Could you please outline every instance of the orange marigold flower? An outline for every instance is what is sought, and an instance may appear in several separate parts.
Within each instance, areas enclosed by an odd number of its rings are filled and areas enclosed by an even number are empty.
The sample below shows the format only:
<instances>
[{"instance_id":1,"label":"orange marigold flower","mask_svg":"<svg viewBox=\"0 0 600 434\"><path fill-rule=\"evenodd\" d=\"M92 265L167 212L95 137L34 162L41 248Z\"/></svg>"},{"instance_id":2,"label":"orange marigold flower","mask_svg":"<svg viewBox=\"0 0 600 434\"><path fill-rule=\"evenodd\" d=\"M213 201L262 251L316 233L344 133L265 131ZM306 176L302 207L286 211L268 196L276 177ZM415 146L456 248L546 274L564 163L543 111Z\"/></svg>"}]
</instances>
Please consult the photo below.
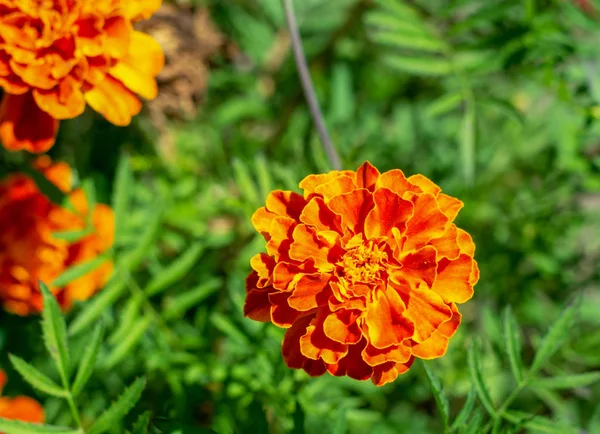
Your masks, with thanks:
<instances>
[{"instance_id":1,"label":"orange marigold flower","mask_svg":"<svg viewBox=\"0 0 600 434\"><path fill-rule=\"evenodd\" d=\"M44 411L41 405L32 398L21 396L13 398L4 397L0 397L0 418L35 423L43 423L45 418ZM5 372L0 369L0 395L7 380Z\"/></svg>"},{"instance_id":2,"label":"orange marigold flower","mask_svg":"<svg viewBox=\"0 0 600 434\"><path fill-rule=\"evenodd\" d=\"M86 103L115 125L126 126L141 109L141 104L136 95L152 100L157 94L156 76L165 63L161 48L153 38L132 28L132 22L150 17L160 6L161 0L0 0L0 85L6 94L0 107L0 139L8 150L26 150L32 152L44 152L53 145L60 120L74 118L84 111Z\"/></svg>"},{"instance_id":3,"label":"orange marigold flower","mask_svg":"<svg viewBox=\"0 0 600 434\"><path fill-rule=\"evenodd\" d=\"M362 380L371 379L378 387L394 380L407 371L415 358L432 359L443 355L461 320L456 304L469 300L479 276L477 264L473 258L475 247L471 237L452 222L464 204L459 200L442 193L439 187L421 174L406 178L400 169L381 173L367 162L356 171L344 171L306 177L300 184L304 195L288 191L275 191L268 196L265 207L259 209L252 218L253 225L266 239L267 254L261 253L251 259L252 270L246 281L247 295L244 310L246 316L259 321L268 321L287 329L282 347L284 359L289 368L302 368L313 377L326 373Z\"/></svg>"},{"instance_id":4,"label":"orange marigold flower","mask_svg":"<svg viewBox=\"0 0 600 434\"><path fill-rule=\"evenodd\" d=\"M49 285L63 309L69 309L75 301L88 299L104 285L112 272L112 262L107 261L99 267L61 287L54 287L50 284L69 267L92 260L112 246L114 238L114 216L111 208L99 203L90 211L85 195L81 189L71 190L71 168L63 163L52 164L49 158L45 156L36 160L35 167L68 196L72 209L67 209L52 203L38 189L35 183L29 176L22 174L13 174L0 184L0 281L0 301L6 310L21 315L42 311L43 301L38 285L40 280ZM83 231L89 228L89 232L75 241L68 241L54 236L56 232Z\"/></svg>"}]
</instances>

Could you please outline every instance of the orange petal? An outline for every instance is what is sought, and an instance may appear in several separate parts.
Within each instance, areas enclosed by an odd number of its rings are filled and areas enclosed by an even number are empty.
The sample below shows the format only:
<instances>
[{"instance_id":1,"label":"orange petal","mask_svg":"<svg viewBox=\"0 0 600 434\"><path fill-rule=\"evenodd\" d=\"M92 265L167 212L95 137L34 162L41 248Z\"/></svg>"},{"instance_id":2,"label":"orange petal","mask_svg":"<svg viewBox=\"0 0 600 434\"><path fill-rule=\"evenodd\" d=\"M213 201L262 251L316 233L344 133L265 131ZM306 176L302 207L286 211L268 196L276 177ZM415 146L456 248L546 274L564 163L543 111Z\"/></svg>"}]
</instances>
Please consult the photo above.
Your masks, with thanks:
<instances>
[{"instance_id":1,"label":"orange petal","mask_svg":"<svg viewBox=\"0 0 600 434\"><path fill-rule=\"evenodd\" d=\"M379 178L376 183L376 188L386 188L401 196L411 188L413 184L410 184L401 170L397 169L393 169L393 170L383 173Z\"/></svg>"},{"instance_id":2,"label":"orange petal","mask_svg":"<svg viewBox=\"0 0 600 434\"><path fill-rule=\"evenodd\" d=\"M418 187L415 189L414 187L410 190L420 193L422 192L431 194L436 197L441 191L441 188L434 183L426 177L420 174L411 176L407 179L412 185Z\"/></svg>"},{"instance_id":3,"label":"orange petal","mask_svg":"<svg viewBox=\"0 0 600 434\"><path fill-rule=\"evenodd\" d=\"M471 236L465 231L461 229L457 229L457 241L460 248L460 252L468 255L472 257L475 252L475 245Z\"/></svg>"},{"instance_id":4,"label":"orange petal","mask_svg":"<svg viewBox=\"0 0 600 434\"><path fill-rule=\"evenodd\" d=\"M267 210L266 207L261 207L252 215L251 221L255 229L264 236L267 241L270 239L269 233L271 229L272 220L278 216L278 215Z\"/></svg>"},{"instance_id":5,"label":"orange petal","mask_svg":"<svg viewBox=\"0 0 600 434\"><path fill-rule=\"evenodd\" d=\"M84 112L86 104L85 99L79 84L74 79L67 77L57 86L53 89L49 90L33 90L33 95L38 107L56 119L71 119L80 115Z\"/></svg>"},{"instance_id":6,"label":"orange petal","mask_svg":"<svg viewBox=\"0 0 600 434\"><path fill-rule=\"evenodd\" d=\"M162 0L137 0L133 1L125 2L125 13L127 18L132 21L136 21L150 18L161 6Z\"/></svg>"},{"instance_id":7,"label":"orange petal","mask_svg":"<svg viewBox=\"0 0 600 434\"><path fill-rule=\"evenodd\" d=\"M304 197L307 198L312 194L314 194L317 187L330 181L339 176L345 175L351 177L355 176L353 171L332 171L326 174L313 174L306 177L299 183L299 187L304 190Z\"/></svg>"},{"instance_id":8,"label":"orange petal","mask_svg":"<svg viewBox=\"0 0 600 434\"><path fill-rule=\"evenodd\" d=\"M393 279L402 279L408 282L412 287L416 287L423 281L430 289L436 279L437 269L437 250L432 246L426 246L415 252L415 251L408 254L401 260L402 268L392 275Z\"/></svg>"},{"instance_id":9,"label":"orange petal","mask_svg":"<svg viewBox=\"0 0 600 434\"><path fill-rule=\"evenodd\" d=\"M332 271L335 267L329 260L329 254L340 235L332 231L322 231L318 233L304 224L298 224L293 231L293 241L290 246L289 251L289 257L298 261L302 261L313 258L316 268L323 272Z\"/></svg>"},{"instance_id":10,"label":"orange petal","mask_svg":"<svg viewBox=\"0 0 600 434\"><path fill-rule=\"evenodd\" d=\"M164 67L164 54L159 44L150 36L141 32L135 31L131 34L129 50L127 56L116 64L110 71L110 74L125 85L128 89L146 99L150 100L155 98L158 91L158 87L155 78L158 73Z\"/></svg>"},{"instance_id":11,"label":"orange petal","mask_svg":"<svg viewBox=\"0 0 600 434\"><path fill-rule=\"evenodd\" d=\"M362 357L367 364L374 367L388 362L405 363L411 358L411 346L408 339L398 345L394 345L383 349L379 349L371 345L367 345L362 352Z\"/></svg>"},{"instance_id":12,"label":"orange petal","mask_svg":"<svg viewBox=\"0 0 600 434\"><path fill-rule=\"evenodd\" d=\"M380 172L369 162L367 161L356 171L356 183L359 188L365 188L373 191L378 180L380 176Z\"/></svg>"},{"instance_id":13,"label":"orange petal","mask_svg":"<svg viewBox=\"0 0 600 434\"><path fill-rule=\"evenodd\" d=\"M405 308L401 299L397 292L392 289L385 291L379 288L374 291L372 302L368 303L364 318L366 330L363 330L368 337L370 344L377 348L383 349L394 345L398 345L406 339L412 337L414 331L414 327L413 323L402 315Z\"/></svg>"},{"instance_id":14,"label":"orange petal","mask_svg":"<svg viewBox=\"0 0 600 434\"><path fill-rule=\"evenodd\" d=\"M43 423L45 419L45 416L43 408L38 402L31 398L25 397L18 397L14 398L0 398L0 418L3 418L11 420L16 420L33 423Z\"/></svg>"},{"instance_id":15,"label":"orange petal","mask_svg":"<svg viewBox=\"0 0 600 434\"><path fill-rule=\"evenodd\" d=\"M328 204L330 209L342 217L342 227L350 230L355 233L359 233L363 232L364 224L366 217L373 207L373 196L367 189L358 189L351 192L335 196Z\"/></svg>"},{"instance_id":16,"label":"orange petal","mask_svg":"<svg viewBox=\"0 0 600 434\"><path fill-rule=\"evenodd\" d=\"M367 341L363 338L360 342L355 345L349 345L348 354L337 363L335 364L328 364L327 367L328 372L332 375L339 376L344 376L346 375L351 378L358 380L365 380L371 378L373 372L373 368L367 364L365 362L362 358L361 352L364 348Z\"/></svg>"},{"instance_id":17,"label":"orange petal","mask_svg":"<svg viewBox=\"0 0 600 434\"><path fill-rule=\"evenodd\" d=\"M142 105L138 98L119 81L110 76L106 76L106 78L85 93L85 98L88 104L96 111L102 115L110 122L118 126L127 126L131 121L132 116L137 115L141 110Z\"/></svg>"},{"instance_id":18,"label":"orange petal","mask_svg":"<svg viewBox=\"0 0 600 434\"><path fill-rule=\"evenodd\" d=\"M391 228L396 227L403 233L406 227L406 222L412 217L413 211L413 203L403 199L397 194L386 188L377 188L373 194L374 207L368 214L365 221L365 234L367 239L384 236L391 237Z\"/></svg>"},{"instance_id":19,"label":"orange petal","mask_svg":"<svg viewBox=\"0 0 600 434\"><path fill-rule=\"evenodd\" d=\"M297 221L307 203L303 197L297 193L290 191L284 191L279 190L271 192L267 197L266 202L266 209L271 212L281 216L285 216L293 219Z\"/></svg>"},{"instance_id":20,"label":"orange petal","mask_svg":"<svg viewBox=\"0 0 600 434\"><path fill-rule=\"evenodd\" d=\"M0 370L0 395L2 391L2 390L5 385L7 381L7 377L5 372L1 369Z\"/></svg>"},{"instance_id":21,"label":"orange petal","mask_svg":"<svg viewBox=\"0 0 600 434\"><path fill-rule=\"evenodd\" d=\"M404 250L410 250L417 249L425 245L432 239L441 237L444 233L449 220L442 212L439 207L436 198L431 194L427 193L413 196L411 200L414 205L414 213L407 223L407 229L405 235L407 239L404 246Z\"/></svg>"},{"instance_id":22,"label":"orange petal","mask_svg":"<svg viewBox=\"0 0 600 434\"><path fill-rule=\"evenodd\" d=\"M352 310L340 309L326 316L326 318L323 325L324 333L331 339L342 344L356 344L363 338L362 333L357 323L357 319L361 314L361 312L357 310Z\"/></svg>"},{"instance_id":23,"label":"orange petal","mask_svg":"<svg viewBox=\"0 0 600 434\"><path fill-rule=\"evenodd\" d=\"M271 322L271 317L270 313L271 309L271 304L269 300L269 295L274 291L273 288L257 288L258 274L254 271L246 278L246 288L247 292L244 307L244 316L245 316L254 320L264 322Z\"/></svg>"},{"instance_id":24,"label":"orange petal","mask_svg":"<svg viewBox=\"0 0 600 434\"><path fill-rule=\"evenodd\" d=\"M300 317L304 314L289 306L288 300L291 294L284 292L274 292L269 295L269 301L271 304L271 321L280 328L289 328Z\"/></svg>"},{"instance_id":25,"label":"orange petal","mask_svg":"<svg viewBox=\"0 0 600 434\"><path fill-rule=\"evenodd\" d=\"M443 356L446 352L448 345L449 339L445 336L439 331L437 331L431 335L428 340L421 343L415 344L413 347L413 352L414 356L427 360L437 358Z\"/></svg>"},{"instance_id":26,"label":"orange petal","mask_svg":"<svg viewBox=\"0 0 600 434\"><path fill-rule=\"evenodd\" d=\"M450 222L454 221L459 212L464 206L463 202L458 199L442 193L440 193L437 197L438 204L443 213L447 216Z\"/></svg>"},{"instance_id":27,"label":"orange petal","mask_svg":"<svg viewBox=\"0 0 600 434\"><path fill-rule=\"evenodd\" d=\"M323 315L318 315L317 318L313 319L308 327L305 335L300 338L300 348L303 355L310 359L316 360L321 359L327 364L334 364L339 362L348 352L348 346L335 341L327 337L323 330Z\"/></svg>"},{"instance_id":28,"label":"orange petal","mask_svg":"<svg viewBox=\"0 0 600 434\"><path fill-rule=\"evenodd\" d=\"M428 243L437 250L437 255L440 260L443 256L444 257L450 260L457 259L461 251L458 241L458 230L455 224L451 224L448 230L442 237L433 239Z\"/></svg>"},{"instance_id":29,"label":"orange petal","mask_svg":"<svg viewBox=\"0 0 600 434\"><path fill-rule=\"evenodd\" d=\"M423 285L410 288L403 286L399 287L401 297L406 306L406 309L403 315L414 323L414 334L411 338L417 342L422 342L426 340L444 323L452 318L452 311L437 293Z\"/></svg>"},{"instance_id":30,"label":"orange petal","mask_svg":"<svg viewBox=\"0 0 600 434\"><path fill-rule=\"evenodd\" d=\"M469 256L465 254L461 254L458 259L451 261L443 258L438 265L438 275L432 289L443 298L444 302L449 303L454 302L459 303L463 303L470 299L473 294L472 273L476 265L473 259Z\"/></svg>"},{"instance_id":31,"label":"orange petal","mask_svg":"<svg viewBox=\"0 0 600 434\"><path fill-rule=\"evenodd\" d=\"M308 260L301 263L287 262L279 262L275 265L273 273L273 286L280 290L285 291L294 287L296 282L307 273L312 273L316 272L313 261L312 260Z\"/></svg>"},{"instance_id":32,"label":"orange petal","mask_svg":"<svg viewBox=\"0 0 600 434\"><path fill-rule=\"evenodd\" d=\"M297 282L295 288L288 300L289 305L293 308L299 311L308 311L316 307L325 303L332 292L325 290L327 289L330 276L326 274L315 273L317 274L304 274ZM320 303L318 299L322 299Z\"/></svg>"},{"instance_id":33,"label":"orange petal","mask_svg":"<svg viewBox=\"0 0 600 434\"><path fill-rule=\"evenodd\" d=\"M414 361L414 357L403 363L389 362L375 367L371 380L375 385L379 387L391 382L395 381L399 375L406 373L412 365Z\"/></svg>"},{"instance_id":34,"label":"orange petal","mask_svg":"<svg viewBox=\"0 0 600 434\"><path fill-rule=\"evenodd\" d=\"M459 326L461 322L462 316L458 310L455 303L451 303L450 307L452 311L452 318L448 321L444 323L439 327L439 331L445 336L449 338L453 337Z\"/></svg>"},{"instance_id":35,"label":"orange petal","mask_svg":"<svg viewBox=\"0 0 600 434\"><path fill-rule=\"evenodd\" d=\"M289 328L286 331L282 345L282 354L287 367L295 369L304 369L310 376L319 376L324 374L326 370L325 365L322 360L312 360L303 355L301 351L300 342L301 337L307 333L307 328L313 317L311 316L306 316L299 319Z\"/></svg>"},{"instance_id":36,"label":"orange petal","mask_svg":"<svg viewBox=\"0 0 600 434\"><path fill-rule=\"evenodd\" d=\"M23 95L18 95L4 94L0 108L0 139L5 148L10 151L24 150L35 153L44 152L53 146L59 125L59 121L53 118L38 107L31 93L27 93Z\"/></svg>"},{"instance_id":37,"label":"orange petal","mask_svg":"<svg viewBox=\"0 0 600 434\"><path fill-rule=\"evenodd\" d=\"M269 236L270 236L266 246L268 254L277 258L281 256L285 256L289 250L293 239L292 235L296 224L294 220L288 217L278 216L272 220Z\"/></svg>"},{"instance_id":38,"label":"orange petal","mask_svg":"<svg viewBox=\"0 0 600 434\"><path fill-rule=\"evenodd\" d=\"M259 278L256 286L259 288L262 288L270 284L275 266L275 261L269 256L263 253L260 253L251 258L250 262L251 266L257 273Z\"/></svg>"},{"instance_id":39,"label":"orange petal","mask_svg":"<svg viewBox=\"0 0 600 434\"><path fill-rule=\"evenodd\" d=\"M302 223L313 227L319 231L336 231L340 232L341 217L329 209L321 197L313 197L304 208L299 218Z\"/></svg>"},{"instance_id":40,"label":"orange petal","mask_svg":"<svg viewBox=\"0 0 600 434\"><path fill-rule=\"evenodd\" d=\"M354 180L353 176L342 175L332 179L332 180L326 183L320 185L315 188L315 193L322 196L326 203L327 202L334 197L340 195L354 191L358 188Z\"/></svg>"},{"instance_id":41,"label":"orange petal","mask_svg":"<svg viewBox=\"0 0 600 434\"><path fill-rule=\"evenodd\" d=\"M104 54L108 55L111 58L121 59L127 56L130 46L130 40L133 30L130 22L120 15L116 15L106 19L104 27L104 35L106 36L104 39L103 48Z\"/></svg>"}]
</instances>

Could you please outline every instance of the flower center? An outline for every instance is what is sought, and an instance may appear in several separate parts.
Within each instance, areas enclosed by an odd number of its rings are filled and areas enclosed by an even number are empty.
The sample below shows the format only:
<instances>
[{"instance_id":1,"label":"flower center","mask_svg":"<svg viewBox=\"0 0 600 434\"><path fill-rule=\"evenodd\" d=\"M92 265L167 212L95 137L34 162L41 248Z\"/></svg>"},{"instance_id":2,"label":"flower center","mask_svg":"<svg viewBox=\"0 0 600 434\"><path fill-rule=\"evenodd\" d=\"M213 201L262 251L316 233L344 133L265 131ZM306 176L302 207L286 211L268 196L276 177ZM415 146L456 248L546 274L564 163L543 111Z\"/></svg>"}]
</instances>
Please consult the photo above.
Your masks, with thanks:
<instances>
[{"instance_id":1,"label":"flower center","mask_svg":"<svg viewBox=\"0 0 600 434\"><path fill-rule=\"evenodd\" d=\"M354 245L351 241L347 247L350 247L341 259L342 260L336 264L342 267L342 276L353 283L358 282L363 282L367 283L372 282L377 278L382 268L385 269L384 263L387 259L387 253L383 251L371 241L365 244Z\"/></svg>"}]
</instances>

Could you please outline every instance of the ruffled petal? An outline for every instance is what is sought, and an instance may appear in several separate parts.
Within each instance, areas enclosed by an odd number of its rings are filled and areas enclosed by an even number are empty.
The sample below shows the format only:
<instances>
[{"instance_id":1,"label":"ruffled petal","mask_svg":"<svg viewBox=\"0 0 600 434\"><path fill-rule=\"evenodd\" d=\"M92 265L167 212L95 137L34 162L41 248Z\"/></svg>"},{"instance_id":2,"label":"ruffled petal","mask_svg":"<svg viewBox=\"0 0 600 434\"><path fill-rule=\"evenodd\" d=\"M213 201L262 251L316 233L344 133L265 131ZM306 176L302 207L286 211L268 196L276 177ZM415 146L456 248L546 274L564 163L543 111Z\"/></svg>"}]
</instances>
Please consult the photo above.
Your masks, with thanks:
<instances>
[{"instance_id":1,"label":"ruffled petal","mask_svg":"<svg viewBox=\"0 0 600 434\"><path fill-rule=\"evenodd\" d=\"M289 305L293 308L299 311L308 311L315 308L320 305L324 304L331 294L330 290L326 291L330 277L329 275L317 273L315 274L305 274L300 277L295 286L295 288L288 300ZM323 302L319 303L319 298L323 298Z\"/></svg>"},{"instance_id":2,"label":"ruffled petal","mask_svg":"<svg viewBox=\"0 0 600 434\"><path fill-rule=\"evenodd\" d=\"M315 193L315 189L319 186L328 182L339 176L346 176L353 177L355 172L349 171L331 171L330 173L324 174L309 175L302 180L299 184L299 187L304 190L304 197L307 198L311 195Z\"/></svg>"},{"instance_id":3,"label":"ruffled petal","mask_svg":"<svg viewBox=\"0 0 600 434\"><path fill-rule=\"evenodd\" d=\"M406 239L406 241L403 247L405 251L415 250L427 244L430 240L441 237L445 232L449 219L443 214L438 205L436 199L432 194L426 193L427 194L415 195L410 199L414 205L414 213L407 223L407 229L404 235Z\"/></svg>"},{"instance_id":4,"label":"ruffled petal","mask_svg":"<svg viewBox=\"0 0 600 434\"><path fill-rule=\"evenodd\" d=\"M406 340L397 345L393 345L389 347L380 349L368 344L362 352L362 356L365 362L369 365L375 367L382 364L390 362L400 363L404 363L408 361L412 355L410 340L406 338Z\"/></svg>"},{"instance_id":5,"label":"ruffled petal","mask_svg":"<svg viewBox=\"0 0 600 434\"><path fill-rule=\"evenodd\" d=\"M414 357L403 363L389 362L375 367L371 381L377 386L382 386L396 380L398 376L405 373L409 370L412 365L414 361Z\"/></svg>"},{"instance_id":6,"label":"ruffled petal","mask_svg":"<svg viewBox=\"0 0 600 434\"><path fill-rule=\"evenodd\" d=\"M342 225L344 229L349 230L356 234L363 231L365 219L373 207L373 196L367 189L357 189L351 192L335 196L329 201L328 205L331 210L342 217Z\"/></svg>"},{"instance_id":7,"label":"ruffled petal","mask_svg":"<svg viewBox=\"0 0 600 434\"><path fill-rule=\"evenodd\" d=\"M329 253L335 245L339 234L332 231L322 231L318 233L304 224L298 224L293 231L293 241L290 246L289 251L289 257L300 262L309 259L314 260L315 265L321 272L332 271L335 267L329 260Z\"/></svg>"},{"instance_id":8,"label":"ruffled petal","mask_svg":"<svg viewBox=\"0 0 600 434\"><path fill-rule=\"evenodd\" d=\"M326 203L334 197L348 193L352 192L358 188L356 184L353 176L340 175L334 178L326 183L320 185L315 188L315 193L319 195L324 199Z\"/></svg>"},{"instance_id":9,"label":"ruffled petal","mask_svg":"<svg viewBox=\"0 0 600 434\"><path fill-rule=\"evenodd\" d=\"M394 169L389 171L382 174L379 178L376 183L376 188L386 188L399 195L402 196L413 186L409 183L404 174L400 169Z\"/></svg>"},{"instance_id":10,"label":"ruffled petal","mask_svg":"<svg viewBox=\"0 0 600 434\"><path fill-rule=\"evenodd\" d=\"M278 215L288 217L296 221L298 221L303 210L307 203L303 197L297 193L290 191L281 191L279 190L271 192L267 197L266 202L266 209L269 211Z\"/></svg>"},{"instance_id":11,"label":"ruffled petal","mask_svg":"<svg viewBox=\"0 0 600 434\"><path fill-rule=\"evenodd\" d=\"M356 185L360 188L364 188L373 191L378 180L380 176L380 172L368 161L361 166L359 168L356 173Z\"/></svg>"},{"instance_id":12,"label":"ruffled petal","mask_svg":"<svg viewBox=\"0 0 600 434\"><path fill-rule=\"evenodd\" d=\"M451 261L443 258L438 265L438 274L433 289L437 293L443 298L446 303L456 302L457 303L464 303L472 297L473 293L473 271L478 266L471 257L465 254L461 254L458 259Z\"/></svg>"},{"instance_id":13,"label":"ruffled petal","mask_svg":"<svg viewBox=\"0 0 600 434\"><path fill-rule=\"evenodd\" d=\"M287 367L295 369L303 369L311 376L318 376L323 375L326 371L325 363L321 360L313 360L308 358L302 354L300 344L301 337L307 333L307 329L313 317L309 316L305 316L297 320L291 327L286 330L282 346L282 354Z\"/></svg>"},{"instance_id":14,"label":"ruffled petal","mask_svg":"<svg viewBox=\"0 0 600 434\"><path fill-rule=\"evenodd\" d=\"M110 122L118 126L127 126L131 122L132 116L137 115L141 110L142 105L139 99L119 81L110 76L106 76L106 78L84 94L88 104Z\"/></svg>"},{"instance_id":15,"label":"ruffled petal","mask_svg":"<svg viewBox=\"0 0 600 434\"><path fill-rule=\"evenodd\" d=\"M299 218L301 222L316 229L318 231L336 231L341 233L340 226L341 228L341 217L329 209L321 197L314 197L305 206Z\"/></svg>"},{"instance_id":16,"label":"ruffled petal","mask_svg":"<svg viewBox=\"0 0 600 434\"><path fill-rule=\"evenodd\" d=\"M379 288L374 291L372 302L368 303L364 316L364 327L367 329L362 331L368 336L369 343L376 348L382 349L399 344L406 339L412 337L415 327L413 323L402 315L405 309L404 304L396 291L392 289L385 291Z\"/></svg>"},{"instance_id":17,"label":"ruffled petal","mask_svg":"<svg viewBox=\"0 0 600 434\"><path fill-rule=\"evenodd\" d=\"M413 211L413 206L412 202L402 199L401 196L386 188L378 188L373 195L374 205L373 209L369 212L366 218L364 227L366 238L370 239L383 236L392 237L391 231L393 227L397 228L400 232L404 232L406 228L406 222L412 217Z\"/></svg>"},{"instance_id":18,"label":"ruffled petal","mask_svg":"<svg viewBox=\"0 0 600 434\"><path fill-rule=\"evenodd\" d=\"M323 329L326 336L331 339L342 344L356 344L362 339L363 335L357 323L357 320L360 316L362 312L359 310L347 310L343 308L329 314L324 321Z\"/></svg>"},{"instance_id":19,"label":"ruffled petal","mask_svg":"<svg viewBox=\"0 0 600 434\"><path fill-rule=\"evenodd\" d=\"M300 345L301 353L306 357L310 359L317 360L321 359L327 364L334 364L339 362L342 358L348 354L348 346L335 341L327 337L323 330L323 325L324 315L319 315L313 319L307 328L307 333L300 338Z\"/></svg>"}]
</instances>

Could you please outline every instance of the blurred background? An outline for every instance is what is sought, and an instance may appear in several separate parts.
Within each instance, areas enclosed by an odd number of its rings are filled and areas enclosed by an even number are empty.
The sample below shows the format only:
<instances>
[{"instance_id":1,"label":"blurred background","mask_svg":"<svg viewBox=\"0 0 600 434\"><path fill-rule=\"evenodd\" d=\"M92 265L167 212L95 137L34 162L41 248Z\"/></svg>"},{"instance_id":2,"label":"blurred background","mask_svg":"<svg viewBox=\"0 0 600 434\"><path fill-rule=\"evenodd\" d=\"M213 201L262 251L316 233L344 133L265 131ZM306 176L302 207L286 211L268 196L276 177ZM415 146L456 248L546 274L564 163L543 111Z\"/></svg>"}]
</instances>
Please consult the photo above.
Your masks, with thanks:
<instances>
[{"instance_id":1,"label":"blurred background","mask_svg":"<svg viewBox=\"0 0 600 434\"><path fill-rule=\"evenodd\" d=\"M97 372L81 399L84 418L94 419L135 377L146 375L149 384L130 421L149 409L158 432L194 432L248 433L443 433L433 397L419 364L392 384L378 389L370 383L326 376L316 379L286 368L281 355L282 329L244 319L242 312L250 257L264 249L264 240L251 228L250 217L272 189L297 190L302 177L331 170L313 128L297 76L280 2L275 0L166 1L153 18L139 25L162 45L168 62L159 76L159 95L127 129L113 126L89 110L79 118L63 123L51 157L72 163L79 174L94 181L97 201L124 206L115 248L117 258L137 249L141 256L119 285L109 284L95 308L108 329ZM422 173L466 204L456 223L474 236L481 276L473 299L461 308L464 320L445 357L428 363L440 379L456 415L471 388L465 352L472 337L482 338L482 369L493 400L499 400L515 388L503 347L501 311L510 304L521 328L526 366L545 332L575 294L584 294L577 325L543 373L550 376L600 371L600 1L585 0L304 0L294 2L307 56L330 133L346 168L354 170L367 159L382 171L400 167L407 175ZM600 383L575 388L531 387L518 398L512 407L564 424L513 428L512 432L581 432L589 425L600 397ZM0 364L10 372L5 354L14 352L42 369L50 364L41 345L38 322L1 313ZM69 412L58 398L44 399L49 423L71 424ZM21 164L28 156L1 151L5 167ZM90 324L83 324L73 343L75 349L85 347ZM39 396L14 374L9 387ZM470 432L484 432L473 414ZM67 318L72 322L86 305L79 305ZM138 296L150 286L153 297Z\"/></svg>"}]
</instances>

